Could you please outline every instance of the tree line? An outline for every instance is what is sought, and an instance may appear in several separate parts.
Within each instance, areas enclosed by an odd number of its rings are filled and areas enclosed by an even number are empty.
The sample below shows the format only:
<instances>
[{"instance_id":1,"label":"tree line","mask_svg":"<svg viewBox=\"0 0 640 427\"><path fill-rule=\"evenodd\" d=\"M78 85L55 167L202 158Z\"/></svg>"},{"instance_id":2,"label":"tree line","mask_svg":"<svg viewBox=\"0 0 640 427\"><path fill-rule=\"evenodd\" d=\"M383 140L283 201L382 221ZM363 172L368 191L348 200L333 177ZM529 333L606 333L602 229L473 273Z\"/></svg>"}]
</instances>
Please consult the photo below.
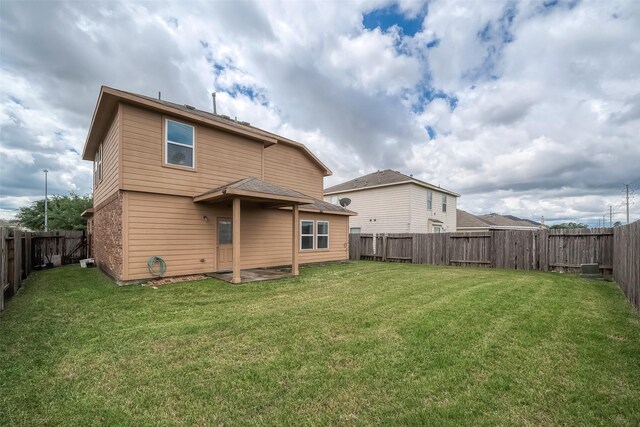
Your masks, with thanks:
<instances>
[{"instance_id":1,"label":"tree line","mask_svg":"<svg viewBox=\"0 0 640 427\"><path fill-rule=\"evenodd\" d=\"M79 195L73 192L67 195L55 195L48 198L47 205L48 216L47 221L49 230L86 230L86 219L81 217L81 213L87 209L93 206L92 196L88 195ZM19 208L16 218L17 226L34 231L40 231L44 230L45 218L45 200L41 199L33 202L27 206Z\"/></svg>"}]
</instances>

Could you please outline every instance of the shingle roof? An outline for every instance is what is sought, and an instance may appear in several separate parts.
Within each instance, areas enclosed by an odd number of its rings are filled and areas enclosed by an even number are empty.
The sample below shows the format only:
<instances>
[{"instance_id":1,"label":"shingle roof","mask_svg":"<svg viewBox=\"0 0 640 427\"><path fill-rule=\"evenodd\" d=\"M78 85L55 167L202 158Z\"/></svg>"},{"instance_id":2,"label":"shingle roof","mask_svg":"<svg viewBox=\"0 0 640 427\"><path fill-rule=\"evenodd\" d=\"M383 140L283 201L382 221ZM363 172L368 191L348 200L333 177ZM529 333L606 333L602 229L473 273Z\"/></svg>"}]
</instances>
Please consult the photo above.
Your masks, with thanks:
<instances>
[{"instance_id":1,"label":"shingle roof","mask_svg":"<svg viewBox=\"0 0 640 427\"><path fill-rule=\"evenodd\" d=\"M478 217L463 210L457 209L457 217L456 219L457 227L485 227L489 229L490 225Z\"/></svg>"},{"instance_id":2,"label":"shingle roof","mask_svg":"<svg viewBox=\"0 0 640 427\"><path fill-rule=\"evenodd\" d=\"M491 225L502 227L541 227L541 224L531 220L523 219L510 215L501 215L494 213L487 214L478 216L481 220Z\"/></svg>"},{"instance_id":3,"label":"shingle roof","mask_svg":"<svg viewBox=\"0 0 640 427\"><path fill-rule=\"evenodd\" d=\"M199 195L197 197L222 191L223 192L229 189L234 189L267 194L272 195L296 198L313 199L313 198L291 189L279 186L255 177L250 177L229 183L211 190Z\"/></svg>"},{"instance_id":4,"label":"shingle roof","mask_svg":"<svg viewBox=\"0 0 640 427\"><path fill-rule=\"evenodd\" d=\"M523 219L510 215L500 215L495 213L480 215L474 215L459 209L457 211L457 228L502 228L506 227L523 229L532 228L543 228L541 224L531 220Z\"/></svg>"},{"instance_id":5,"label":"shingle roof","mask_svg":"<svg viewBox=\"0 0 640 427\"><path fill-rule=\"evenodd\" d=\"M317 199L294 190L284 187L253 177L249 177L235 181L213 189L201 194L195 197L207 196L205 195L221 192L225 192L230 189L240 190L255 193L260 193L291 198L311 200L313 203L303 204L299 205L299 209L308 211L329 212L340 213L350 215L355 215L356 213L334 204Z\"/></svg>"},{"instance_id":6,"label":"shingle roof","mask_svg":"<svg viewBox=\"0 0 640 427\"><path fill-rule=\"evenodd\" d=\"M325 194L370 188L386 185L390 185L404 183L413 183L431 188L435 190L455 196L459 196L458 194L440 187L417 179L412 177L390 169L374 172L328 188L324 190Z\"/></svg>"},{"instance_id":7,"label":"shingle roof","mask_svg":"<svg viewBox=\"0 0 640 427\"><path fill-rule=\"evenodd\" d=\"M310 210L324 212L333 212L347 214L355 215L356 213L345 208L341 206L317 199L312 199L315 201L310 204L301 205L298 207L302 210Z\"/></svg>"}]
</instances>

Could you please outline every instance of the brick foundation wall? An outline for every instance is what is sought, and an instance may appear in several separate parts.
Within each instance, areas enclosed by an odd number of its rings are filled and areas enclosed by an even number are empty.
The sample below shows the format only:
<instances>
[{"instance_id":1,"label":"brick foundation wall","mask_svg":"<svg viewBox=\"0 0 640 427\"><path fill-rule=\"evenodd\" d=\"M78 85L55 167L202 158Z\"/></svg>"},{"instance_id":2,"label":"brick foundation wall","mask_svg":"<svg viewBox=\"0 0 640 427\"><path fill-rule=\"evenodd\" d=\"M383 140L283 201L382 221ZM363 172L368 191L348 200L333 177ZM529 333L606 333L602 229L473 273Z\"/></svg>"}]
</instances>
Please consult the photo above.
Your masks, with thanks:
<instances>
[{"instance_id":1,"label":"brick foundation wall","mask_svg":"<svg viewBox=\"0 0 640 427\"><path fill-rule=\"evenodd\" d=\"M87 219L87 258L92 258L93 256L92 242L93 234L93 217Z\"/></svg>"},{"instance_id":2,"label":"brick foundation wall","mask_svg":"<svg viewBox=\"0 0 640 427\"><path fill-rule=\"evenodd\" d=\"M122 244L122 234L123 212L122 203L123 193L119 191L96 207L93 218L92 231L92 244L93 256L98 266L108 274L117 280L122 278L123 257Z\"/></svg>"}]
</instances>

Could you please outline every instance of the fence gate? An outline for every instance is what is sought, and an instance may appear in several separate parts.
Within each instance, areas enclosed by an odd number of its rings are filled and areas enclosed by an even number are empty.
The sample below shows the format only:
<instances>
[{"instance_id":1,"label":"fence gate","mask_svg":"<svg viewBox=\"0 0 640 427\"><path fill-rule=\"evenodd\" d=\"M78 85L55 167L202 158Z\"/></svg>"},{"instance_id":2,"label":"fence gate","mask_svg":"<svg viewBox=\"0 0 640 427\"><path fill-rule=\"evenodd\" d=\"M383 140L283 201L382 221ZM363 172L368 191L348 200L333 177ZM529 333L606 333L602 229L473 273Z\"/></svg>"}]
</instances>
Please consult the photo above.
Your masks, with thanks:
<instances>
[{"instance_id":1,"label":"fence gate","mask_svg":"<svg viewBox=\"0 0 640 427\"><path fill-rule=\"evenodd\" d=\"M58 232L42 232L34 233L31 240L31 247L30 256L33 267L43 266L49 262L54 262L54 258L60 257L60 264L68 264L76 262L87 257L87 240L85 231L62 231Z\"/></svg>"}]
</instances>

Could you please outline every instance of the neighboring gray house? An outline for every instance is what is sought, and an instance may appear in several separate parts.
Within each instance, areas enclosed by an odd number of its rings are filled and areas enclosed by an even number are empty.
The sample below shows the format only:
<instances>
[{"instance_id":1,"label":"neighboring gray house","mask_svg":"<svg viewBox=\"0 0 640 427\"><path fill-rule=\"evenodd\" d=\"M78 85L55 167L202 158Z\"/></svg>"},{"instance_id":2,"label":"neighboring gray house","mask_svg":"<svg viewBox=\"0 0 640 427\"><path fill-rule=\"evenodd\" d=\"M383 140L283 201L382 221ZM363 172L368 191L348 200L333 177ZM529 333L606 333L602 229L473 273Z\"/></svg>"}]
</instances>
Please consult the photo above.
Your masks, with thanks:
<instances>
[{"instance_id":1,"label":"neighboring gray house","mask_svg":"<svg viewBox=\"0 0 640 427\"><path fill-rule=\"evenodd\" d=\"M387 169L366 175L328 188L324 190L324 200L339 205L339 200L345 198L352 199L348 209L358 212L358 216L349 217L350 233L429 233L456 232L456 207L459 194L395 171Z\"/></svg>"},{"instance_id":2,"label":"neighboring gray house","mask_svg":"<svg viewBox=\"0 0 640 427\"><path fill-rule=\"evenodd\" d=\"M457 232L480 232L492 230L534 230L548 228L543 224L531 220L519 218L511 215L500 215L495 213L480 215L474 215L459 209L457 211Z\"/></svg>"}]
</instances>

